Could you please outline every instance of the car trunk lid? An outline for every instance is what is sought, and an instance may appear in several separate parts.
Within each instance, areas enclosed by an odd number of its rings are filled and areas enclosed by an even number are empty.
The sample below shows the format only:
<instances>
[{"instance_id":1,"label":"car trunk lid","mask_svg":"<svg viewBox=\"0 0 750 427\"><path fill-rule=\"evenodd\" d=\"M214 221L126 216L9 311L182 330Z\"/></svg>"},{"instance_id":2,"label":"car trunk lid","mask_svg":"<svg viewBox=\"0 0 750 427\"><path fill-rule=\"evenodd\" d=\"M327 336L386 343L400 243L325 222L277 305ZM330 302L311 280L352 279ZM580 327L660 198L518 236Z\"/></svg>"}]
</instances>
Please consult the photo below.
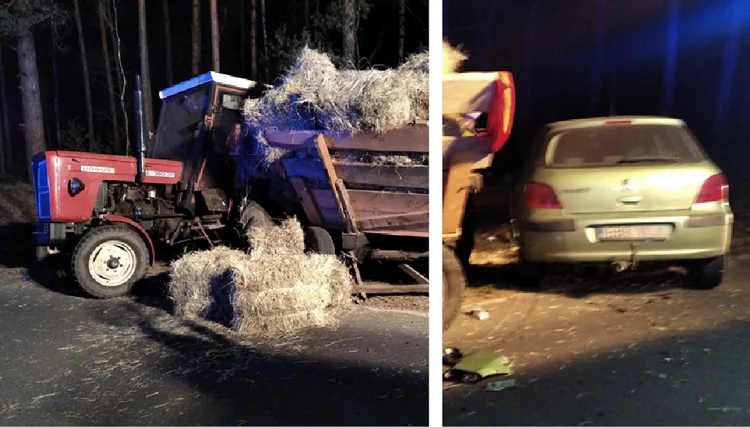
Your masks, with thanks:
<instances>
[{"instance_id":1,"label":"car trunk lid","mask_svg":"<svg viewBox=\"0 0 750 427\"><path fill-rule=\"evenodd\" d=\"M593 213L627 211L634 212L683 210L690 209L703 183L712 173L710 166L706 161L697 164L683 165L671 165L656 169L652 166L626 166L602 168L568 169L550 169L544 180L552 185L563 208L572 213Z\"/></svg>"}]
</instances>

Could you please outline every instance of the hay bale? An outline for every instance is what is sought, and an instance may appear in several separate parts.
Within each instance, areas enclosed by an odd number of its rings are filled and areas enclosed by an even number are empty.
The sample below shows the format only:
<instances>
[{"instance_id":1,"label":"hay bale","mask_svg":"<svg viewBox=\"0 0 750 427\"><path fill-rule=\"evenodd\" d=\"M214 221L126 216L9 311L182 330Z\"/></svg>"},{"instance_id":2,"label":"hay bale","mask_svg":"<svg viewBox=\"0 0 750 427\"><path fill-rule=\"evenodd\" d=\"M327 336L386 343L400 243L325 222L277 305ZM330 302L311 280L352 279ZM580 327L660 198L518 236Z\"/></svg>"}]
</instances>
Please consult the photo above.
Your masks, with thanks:
<instances>
[{"instance_id":1,"label":"hay bale","mask_svg":"<svg viewBox=\"0 0 750 427\"><path fill-rule=\"evenodd\" d=\"M452 46L447 42L443 40L442 51L442 70L443 74L449 74L458 72L461 66L468 57L458 48Z\"/></svg>"},{"instance_id":2,"label":"hay bale","mask_svg":"<svg viewBox=\"0 0 750 427\"><path fill-rule=\"evenodd\" d=\"M338 312L349 298L351 279L347 268L335 256L314 254L289 255L281 257L262 256L232 270L232 275L235 291L232 303L235 315L232 321L232 328L241 332L257 331L271 333L284 332L314 326L329 326L335 323Z\"/></svg>"},{"instance_id":3,"label":"hay bale","mask_svg":"<svg viewBox=\"0 0 750 427\"><path fill-rule=\"evenodd\" d=\"M222 323L244 333L280 333L311 327L332 326L349 300L352 280L347 267L335 256L305 253L303 229L296 219L288 219L277 226L251 229L247 237L252 249L250 254L222 247L187 254L173 263L169 290L170 296L175 303L175 314L194 318L201 317Z\"/></svg>"},{"instance_id":4,"label":"hay bale","mask_svg":"<svg viewBox=\"0 0 750 427\"><path fill-rule=\"evenodd\" d=\"M427 120L429 115L429 55L425 53L413 55L398 68L382 70L337 70L327 55L305 47L300 52L292 66L277 86L267 91L263 97L245 102L243 112L252 159L244 159L241 167L252 169L245 176L277 177L272 166L291 151L269 146L263 134L268 129L299 130L323 130L344 132L352 134L364 132L380 133L420 120Z\"/></svg>"},{"instance_id":5,"label":"hay bale","mask_svg":"<svg viewBox=\"0 0 750 427\"><path fill-rule=\"evenodd\" d=\"M209 309L215 304L214 293L217 288L221 288L225 274L232 266L240 264L246 261L248 255L243 252L223 247L218 247L212 250L191 252L172 262L168 290L169 295L174 304L175 314L188 318L207 317Z\"/></svg>"},{"instance_id":6,"label":"hay bale","mask_svg":"<svg viewBox=\"0 0 750 427\"><path fill-rule=\"evenodd\" d=\"M250 247L250 256L251 260L280 257L291 255L295 255L304 254L305 250L304 233L300 223L294 218L283 220L278 226L268 227L254 227L248 230L246 237Z\"/></svg>"}]
</instances>

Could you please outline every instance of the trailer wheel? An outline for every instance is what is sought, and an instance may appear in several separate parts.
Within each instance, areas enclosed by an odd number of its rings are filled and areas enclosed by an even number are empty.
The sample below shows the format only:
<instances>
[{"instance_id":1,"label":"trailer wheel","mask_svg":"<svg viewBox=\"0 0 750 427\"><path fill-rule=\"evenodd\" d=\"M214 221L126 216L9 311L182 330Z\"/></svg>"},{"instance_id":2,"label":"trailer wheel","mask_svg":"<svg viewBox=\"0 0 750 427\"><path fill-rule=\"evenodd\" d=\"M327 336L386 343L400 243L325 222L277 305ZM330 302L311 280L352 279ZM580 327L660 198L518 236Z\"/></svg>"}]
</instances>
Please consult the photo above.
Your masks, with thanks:
<instances>
[{"instance_id":1,"label":"trailer wheel","mask_svg":"<svg viewBox=\"0 0 750 427\"><path fill-rule=\"evenodd\" d=\"M444 331L452 324L459 312L463 301L466 284L466 281L463 269L454 251L443 245L443 329Z\"/></svg>"},{"instance_id":2,"label":"trailer wheel","mask_svg":"<svg viewBox=\"0 0 750 427\"><path fill-rule=\"evenodd\" d=\"M321 227L311 226L309 227L305 227L304 232L305 249L312 252L325 255L336 255L336 248L330 233Z\"/></svg>"},{"instance_id":3,"label":"trailer wheel","mask_svg":"<svg viewBox=\"0 0 750 427\"><path fill-rule=\"evenodd\" d=\"M94 229L84 234L77 244L72 255L71 266L74 277L84 291L94 297L103 299L119 297L129 294L135 283L146 275L149 268L150 253L142 237L133 229L119 225L105 225Z\"/></svg>"}]
</instances>

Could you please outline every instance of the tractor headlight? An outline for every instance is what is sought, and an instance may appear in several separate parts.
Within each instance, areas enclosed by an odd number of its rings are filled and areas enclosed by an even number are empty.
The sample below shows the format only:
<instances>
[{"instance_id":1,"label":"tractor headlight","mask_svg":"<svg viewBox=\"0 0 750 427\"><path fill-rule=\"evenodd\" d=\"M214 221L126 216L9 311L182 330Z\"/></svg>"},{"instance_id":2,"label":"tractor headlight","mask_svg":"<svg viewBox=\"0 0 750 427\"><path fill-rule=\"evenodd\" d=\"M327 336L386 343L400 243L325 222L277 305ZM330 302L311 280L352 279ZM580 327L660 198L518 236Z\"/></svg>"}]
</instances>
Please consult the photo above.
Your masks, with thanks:
<instances>
[{"instance_id":1,"label":"tractor headlight","mask_svg":"<svg viewBox=\"0 0 750 427\"><path fill-rule=\"evenodd\" d=\"M81 192L85 189L85 186L83 182L79 179L74 177L69 181L68 186L68 191L71 196L75 196Z\"/></svg>"}]
</instances>

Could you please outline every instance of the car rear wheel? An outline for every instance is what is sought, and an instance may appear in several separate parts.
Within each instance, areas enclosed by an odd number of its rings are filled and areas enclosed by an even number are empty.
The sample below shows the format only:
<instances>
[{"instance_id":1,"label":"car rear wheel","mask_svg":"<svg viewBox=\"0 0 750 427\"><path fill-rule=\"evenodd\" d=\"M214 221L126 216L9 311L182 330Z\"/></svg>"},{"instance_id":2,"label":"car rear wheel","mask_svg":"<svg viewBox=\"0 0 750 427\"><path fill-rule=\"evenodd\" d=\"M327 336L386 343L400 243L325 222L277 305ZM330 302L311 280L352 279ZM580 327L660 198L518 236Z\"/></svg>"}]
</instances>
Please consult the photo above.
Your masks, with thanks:
<instances>
[{"instance_id":1,"label":"car rear wheel","mask_svg":"<svg viewBox=\"0 0 750 427\"><path fill-rule=\"evenodd\" d=\"M149 267L150 254L145 242L135 230L122 225L106 225L94 229L83 235L75 247L71 261L72 272L74 277L84 291L90 295L102 299L119 297L129 294L135 283L146 275Z\"/></svg>"},{"instance_id":2,"label":"car rear wheel","mask_svg":"<svg viewBox=\"0 0 750 427\"><path fill-rule=\"evenodd\" d=\"M720 256L714 258L692 262L689 266L689 278L691 287L698 289L713 289L722 284L725 267L725 256Z\"/></svg>"}]
</instances>

